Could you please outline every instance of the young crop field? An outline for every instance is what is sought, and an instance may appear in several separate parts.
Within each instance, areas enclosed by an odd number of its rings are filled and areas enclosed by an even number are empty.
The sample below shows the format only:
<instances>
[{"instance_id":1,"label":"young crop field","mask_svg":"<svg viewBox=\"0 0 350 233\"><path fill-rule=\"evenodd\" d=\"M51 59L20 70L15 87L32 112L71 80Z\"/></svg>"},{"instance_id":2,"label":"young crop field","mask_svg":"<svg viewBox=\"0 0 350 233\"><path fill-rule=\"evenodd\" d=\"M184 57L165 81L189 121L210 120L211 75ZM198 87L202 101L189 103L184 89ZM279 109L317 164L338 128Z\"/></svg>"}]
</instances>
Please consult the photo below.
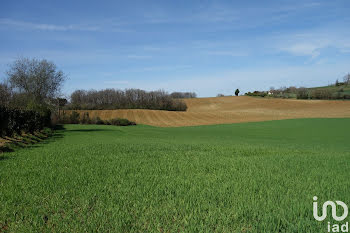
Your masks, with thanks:
<instances>
[{"instance_id":1,"label":"young crop field","mask_svg":"<svg viewBox=\"0 0 350 233\"><path fill-rule=\"evenodd\" d=\"M327 221L334 222L329 213L326 221L318 222L313 217L313 197L317 196L320 203L329 200L339 200L350 204L350 145L349 140L350 118L334 119L301 119L222 125L164 128L141 125L127 127L84 125L66 125L50 139L26 149L18 149L13 152L0 154L0 231L19 232L220 232L327 232Z\"/></svg>"}]
</instances>

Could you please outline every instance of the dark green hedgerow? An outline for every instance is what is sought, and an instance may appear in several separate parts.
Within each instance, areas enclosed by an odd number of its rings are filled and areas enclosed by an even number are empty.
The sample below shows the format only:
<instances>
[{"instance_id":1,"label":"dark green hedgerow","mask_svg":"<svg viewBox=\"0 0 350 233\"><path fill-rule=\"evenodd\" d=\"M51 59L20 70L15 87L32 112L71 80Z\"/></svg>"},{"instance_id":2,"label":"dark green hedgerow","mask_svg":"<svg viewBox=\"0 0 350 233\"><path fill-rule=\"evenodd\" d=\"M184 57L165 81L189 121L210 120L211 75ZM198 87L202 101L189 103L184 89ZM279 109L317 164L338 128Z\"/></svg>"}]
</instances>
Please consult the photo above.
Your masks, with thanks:
<instances>
[{"instance_id":1,"label":"dark green hedgerow","mask_svg":"<svg viewBox=\"0 0 350 233\"><path fill-rule=\"evenodd\" d=\"M42 113L35 111L31 110L27 110L8 108L0 105L0 136L11 136L15 134L21 134L22 132L27 133L33 133L36 131L41 130L47 127L51 126L51 112L48 110Z\"/></svg>"},{"instance_id":2,"label":"dark green hedgerow","mask_svg":"<svg viewBox=\"0 0 350 233\"><path fill-rule=\"evenodd\" d=\"M99 117L90 117L88 112L85 112L81 114L75 111L71 111L73 112L69 115L64 113L58 117L58 119L54 120L59 124L87 124L102 125L106 125L125 126L136 125L136 123L127 119L121 118L116 118L108 120L103 120Z\"/></svg>"},{"instance_id":3,"label":"dark green hedgerow","mask_svg":"<svg viewBox=\"0 0 350 233\"><path fill-rule=\"evenodd\" d=\"M123 126L136 125L136 123L134 122L132 122L127 119L119 118L114 119L110 120L110 124L113 125L119 126Z\"/></svg>"}]
</instances>

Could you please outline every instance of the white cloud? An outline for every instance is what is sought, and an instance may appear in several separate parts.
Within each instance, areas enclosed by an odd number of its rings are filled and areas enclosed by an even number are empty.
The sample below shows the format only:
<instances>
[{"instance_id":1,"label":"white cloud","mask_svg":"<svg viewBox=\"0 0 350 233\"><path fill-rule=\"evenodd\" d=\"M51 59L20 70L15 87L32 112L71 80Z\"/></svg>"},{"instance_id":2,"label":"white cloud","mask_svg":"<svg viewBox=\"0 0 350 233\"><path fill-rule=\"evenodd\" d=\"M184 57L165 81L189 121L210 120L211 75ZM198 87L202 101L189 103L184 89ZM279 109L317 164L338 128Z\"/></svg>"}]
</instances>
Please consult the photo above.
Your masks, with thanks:
<instances>
[{"instance_id":1,"label":"white cloud","mask_svg":"<svg viewBox=\"0 0 350 233\"><path fill-rule=\"evenodd\" d=\"M310 30L306 33L302 33L290 34L272 38L275 43L275 48L278 51L286 52L292 55L299 56L307 56L311 58L309 59L314 59L318 57L322 54L322 50L329 48L335 49L341 53L348 53L350 50L350 34L346 31L338 29L333 30L329 28L328 29L316 30L318 29Z\"/></svg>"},{"instance_id":2,"label":"white cloud","mask_svg":"<svg viewBox=\"0 0 350 233\"><path fill-rule=\"evenodd\" d=\"M293 44L288 47L282 48L280 49L282 50L290 53L294 55L301 56L310 56L313 58L315 58L320 55L320 51L318 51L324 47L319 45L306 43L301 43L299 44Z\"/></svg>"}]
</instances>

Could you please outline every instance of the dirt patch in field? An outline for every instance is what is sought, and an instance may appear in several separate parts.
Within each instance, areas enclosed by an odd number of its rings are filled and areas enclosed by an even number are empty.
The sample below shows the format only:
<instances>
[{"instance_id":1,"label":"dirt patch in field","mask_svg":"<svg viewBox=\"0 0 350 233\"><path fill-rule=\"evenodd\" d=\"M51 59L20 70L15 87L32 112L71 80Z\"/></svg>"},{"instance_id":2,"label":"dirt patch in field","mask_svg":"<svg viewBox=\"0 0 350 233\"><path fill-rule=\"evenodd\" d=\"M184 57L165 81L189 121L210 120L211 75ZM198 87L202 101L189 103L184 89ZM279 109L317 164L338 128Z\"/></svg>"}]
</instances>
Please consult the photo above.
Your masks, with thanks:
<instances>
[{"instance_id":1,"label":"dirt patch in field","mask_svg":"<svg viewBox=\"0 0 350 233\"><path fill-rule=\"evenodd\" d=\"M350 101L313 100L280 99L258 98L243 96L237 97L223 97L207 98L185 99L188 108L186 112L161 111L157 110L124 109L122 110L81 110L77 112L89 112L90 117L98 116L104 120L120 117L121 118L126 118L139 124L143 124L156 126L167 127L192 126L197 125L223 124L230 123L249 122L301 118L343 118L350 117Z\"/></svg>"},{"instance_id":2,"label":"dirt patch in field","mask_svg":"<svg viewBox=\"0 0 350 233\"><path fill-rule=\"evenodd\" d=\"M6 142L7 141L1 138L0 139L0 147L4 146Z\"/></svg>"}]
</instances>

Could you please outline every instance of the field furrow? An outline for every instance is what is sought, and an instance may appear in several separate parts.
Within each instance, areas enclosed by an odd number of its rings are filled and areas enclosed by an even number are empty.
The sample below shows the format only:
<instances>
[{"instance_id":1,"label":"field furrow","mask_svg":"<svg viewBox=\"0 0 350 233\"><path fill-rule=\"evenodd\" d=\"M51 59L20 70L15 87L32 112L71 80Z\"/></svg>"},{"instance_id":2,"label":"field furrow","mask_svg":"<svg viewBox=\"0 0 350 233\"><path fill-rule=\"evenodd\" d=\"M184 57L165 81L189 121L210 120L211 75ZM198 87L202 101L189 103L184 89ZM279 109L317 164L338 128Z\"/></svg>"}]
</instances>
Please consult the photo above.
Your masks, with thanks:
<instances>
[{"instance_id":1,"label":"field furrow","mask_svg":"<svg viewBox=\"0 0 350 233\"><path fill-rule=\"evenodd\" d=\"M120 117L121 118L126 118L139 124L143 124L164 127L172 127L202 125L221 124L245 122L251 122L286 119L301 118L345 118L350 117L350 101L314 100L279 99L263 98L258 98L243 96L238 97L224 97L184 99L188 107L187 112L178 112L155 110L136 109L108 110L79 110L80 113L89 112L92 117L98 116L104 120Z\"/></svg>"}]
</instances>

